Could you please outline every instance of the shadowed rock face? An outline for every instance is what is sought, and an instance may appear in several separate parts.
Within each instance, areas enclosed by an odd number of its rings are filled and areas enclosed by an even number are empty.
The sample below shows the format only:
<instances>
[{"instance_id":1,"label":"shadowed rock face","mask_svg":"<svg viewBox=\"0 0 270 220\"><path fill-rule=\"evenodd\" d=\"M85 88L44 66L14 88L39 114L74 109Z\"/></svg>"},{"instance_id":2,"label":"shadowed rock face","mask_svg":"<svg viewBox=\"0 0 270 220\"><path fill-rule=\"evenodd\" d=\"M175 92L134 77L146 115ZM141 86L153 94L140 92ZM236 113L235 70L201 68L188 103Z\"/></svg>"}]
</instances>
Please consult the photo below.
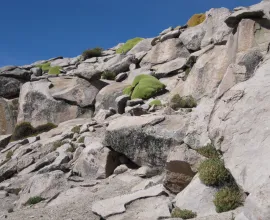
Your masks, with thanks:
<instances>
[{"instance_id":1,"label":"shadowed rock face","mask_svg":"<svg viewBox=\"0 0 270 220\"><path fill-rule=\"evenodd\" d=\"M9 98L7 99L13 98L17 98L19 96L20 88L22 84L19 80L13 78L5 77L1 77L0 75L0 97Z\"/></svg>"},{"instance_id":2,"label":"shadowed rock face","mask_svg":"<svg viewBox=\"0 0 270 220\"><path fill-rule=\"evenodd\" d=\"M0 98L0 135L9 134L10 134L14 131L13 130L15 127L17 119L18 111L18 99L9 100L3 99L5 98Z\"/></svg>"}]
</instances>

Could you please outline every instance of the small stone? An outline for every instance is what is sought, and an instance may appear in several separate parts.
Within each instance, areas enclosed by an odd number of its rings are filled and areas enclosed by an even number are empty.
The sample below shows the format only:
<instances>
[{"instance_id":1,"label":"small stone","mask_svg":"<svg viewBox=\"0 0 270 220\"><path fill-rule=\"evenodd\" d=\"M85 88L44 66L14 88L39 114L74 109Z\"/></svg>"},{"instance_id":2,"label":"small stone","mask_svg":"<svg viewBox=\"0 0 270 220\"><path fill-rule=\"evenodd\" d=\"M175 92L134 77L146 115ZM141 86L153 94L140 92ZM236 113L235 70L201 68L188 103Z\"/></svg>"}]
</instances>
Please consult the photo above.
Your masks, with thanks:
<instances>
[{"instance_id":1,"label":"small stone","mask_svg":"<svg viewBox=\"0 0 270 220\"><path fill-rule=\"evenodd\" d=\"M94 132L95 130L96 129L92 126L91 126L87 129L91 132Z\"/></svg>"},{"instance_id":2,"label":"small stone","mask_svg":"<svg viewBox=\"0 0 270 220\"><path fill-rule=\"evenodd\" d=\"M128 167L124 164L123 164L119 166L114 170L114 174L119 175L117 174L121 174L127 171L128 169Z\"/></svg>"},{"instance_id":3,"label":"small stone","mask_svg":"<svg viewBox=\"0 0 270 220\"><path fill-rule=\"evenodd\" d=\"M131 71L136 69L136 64L132 63L134 64L130 64L129 69Z\"/></svg>"},{"instance_id":4,"label":"small stone","mask_svg":"<svg viewBox=\"0 0 270 220\"><path fill-rule=\"evenodd\" d=\"M121 73L117 75L115 79L116 82L120 82L127 78L128 74L126 73Z\"/></svg>"},{"instance_id":5,"label":"small stone","mask_svg":"<svg viewBox=\"0 0 270 220\"><path fill-rule=\"evenodd\" d=\"M156 169L145 166L143 166L141 167L137 170L135 174L138 176L142 177L146 177L149 178L157 175L159 171Z\"/></svg>"},{"instance_id":6,"label":"small stone","mask_svg":"<svg viewBox=\"0 0 270 220\"><path fill-rule=\"evenodd\" d=\"M141 99L135 99L127 101L127 106L135 106L139 104L144 104L144 101Z\"/></svg>"},{"instance_id":7,"label":"small stone","mask_svg":"<svg viewBox=\"0 0 270 220\"><path fill-rule=\"evenodd\" d=\"M126 95L122 95L118 97L117 97L115 101L117 105L117 111L119 114L123 114L125 111L126 104L128 101L129 99L130 101L130 96Z\"/></svg>"}]
</instances>

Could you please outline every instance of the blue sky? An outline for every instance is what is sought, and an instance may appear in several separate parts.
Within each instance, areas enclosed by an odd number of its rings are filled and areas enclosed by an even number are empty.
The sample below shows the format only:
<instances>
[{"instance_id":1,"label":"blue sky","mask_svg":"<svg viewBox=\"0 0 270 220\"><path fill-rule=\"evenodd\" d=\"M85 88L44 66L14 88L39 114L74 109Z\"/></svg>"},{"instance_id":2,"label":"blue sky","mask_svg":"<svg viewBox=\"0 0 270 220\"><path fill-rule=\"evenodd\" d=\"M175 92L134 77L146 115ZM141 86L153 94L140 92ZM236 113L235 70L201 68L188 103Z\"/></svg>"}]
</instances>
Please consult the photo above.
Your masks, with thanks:
<instances>
[{"instance_id":1,"label":"blue sky","mask_svg":"<svg viewBox=\"0 0 270 220\"><path fill-rule=\"evenodd\" d=\"M48 59L56 56L73 57L79 55L85 49L98 46L108 48L134 37L151 37L155 36L164 29L170 26L176 26L185 24L189 17L195 13L205 12L211 8L226 7L231 9L237 6L246 6L258 3L258 0L195 0L184 1L178 0L137 0L133 1L127 0L50 0L43 1L35 0L4 0L1 2L0 15L0 25L1 29L0 40L0 66L9 65L20 65L29 64L37 60Z\"/></svg>"}]
</instances>

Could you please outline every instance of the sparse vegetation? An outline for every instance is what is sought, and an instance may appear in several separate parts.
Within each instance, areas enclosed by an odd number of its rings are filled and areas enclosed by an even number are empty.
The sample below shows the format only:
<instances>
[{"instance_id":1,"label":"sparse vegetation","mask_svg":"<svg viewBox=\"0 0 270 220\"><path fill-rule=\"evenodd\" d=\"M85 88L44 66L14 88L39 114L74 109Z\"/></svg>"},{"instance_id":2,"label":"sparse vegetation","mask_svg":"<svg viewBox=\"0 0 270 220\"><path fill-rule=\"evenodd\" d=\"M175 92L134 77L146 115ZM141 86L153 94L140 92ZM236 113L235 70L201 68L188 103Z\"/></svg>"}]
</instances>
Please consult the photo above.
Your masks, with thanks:
<instances>
[{"instance_id":1,"label":"sparse vegetation","mask_svg":"<svg viewBox=\"0 0 270 220\"><path fill-rule=\"evenodd\" d=\"M37 196L29 198L27 202L26 201L26 205L33 205L38 203L44 200L45 200L45 199L39 196Z\"/></svg>"},{"instance_id":2,"label":"sparse vegetation","mask_svg":"<svg viewBox=\"0 0 270 220\"><path fill-rule=\"evenodd\" d=\"M206 19L206 15L204 14L194 14L189 20L187 23L188 27L192 27L196 26L200 24Z\"/></svg>"},{"instance_id":3,"label":"sparse vegetation","mask_svg":"<svg viewBox=\"0 0 270 220\"><path fill-rule=\"evenodd\" d=\"M153 105L158 106L162 106L162 104L160 100L159 100L156 99L152 101L148 104L151 106L155 106Z\"/></svg>"},{"instance_id":4,"label":"sparse vegetation","mask_svg":"<svg viewBox=\"0 0 270 220\"><path fill-rule=\"evenodd\" d=\"M142 38L137 38L139 37L132 39L131 39L126 42L126 43L116 50L116 53L121 54L125 54L130 50L137 44L144 39Z\"/></svg>"},{"instance_id":5,"label":"sparse vegetation","mask_svg":"<svg viewBox=\"0 0 270 220\"><path fill-rule=\"evenodd\" d=\"M184 209L182 210L178 208L174 208L171 214L171 217L174 218L190 219L194 218L198 215L196 213L189 210Z\"/></svg>"},{"instance_id":6,"label":"sparse vegetation","mask_svg":"<svg viewBox=\"0 0 270 220\"><path fill-rule=\"evenodd\" d=\"M80 131L81 125L79 125L74 127L73 127L71 131L74 133L79 133Z\"/></svg>"},{"instance_id":7,"label":"sparse vegetation","mask_svg":"<svg viewBox=\"0 0 270 220\"><path fill-rule=\"evenodd\" d=\"M208 158L219 158L219 156L220 156L218 152L212 144L209 144L197 150L197 152L203 156L204 156Z\"/></svg>"},{"instance_id":8,"label":"sparse vegetation","mask_svg":"<svg viewBox=\"0 0 270 220\"><path fill-rule=\"evenodd\" d=\"M36 67L38 67L42 69L42 71L46 73L47 72L49 72L50 68L50 64L51 66L50 62L46 62L46 63L36 65Z\"/></svg>"},{"instance_id":9,"label":"sparse vegetation","mask_svg":"<svg viewBox=\"0 0 270 220\"><path fill-rule=\"evenodd\" d=\"M110 71L107 70L103 72L101 76L103 80L104 79L111 80L115 80L116 75L117 74L111 71Z\"/></svg>"},{"instance_id":10,"label":"sparse vegetation","mask_svg":"<svg viewBox=\"0 0 270 220\"><path fill-rule=\"evenodd\" d=\"M177 110L181 108L193 108L197 106L197 103L195 99L191 96L180 97L180 95L179 94L175 94L171 99L169 105L172 109Z\"/></svg>"},{"instance_id":11,"label":"sparse vegetation","mask_svg":"<svg viewBox=\"0 0 270 220\"><path fill-rule=\"evenodd\" d=\"M234 187L225 187L218 191L215 196L214 201L213 201L216 207L216 210L218 213L225 212L236 209L237 208L243 204L243 198L241 193L237 187L233 186Z\"/></svg>"},{"instance_id":12,"label":"sparse vegetation","mask_svg":"<svg viewBox=\"0 0 270 220\"><path fill-rule=\"evenodd\" d=\"M55 75L61 74L60 73L61 67L57 66L53 66L55 67L50 67L48 74Z\"/></svg>"},{"instance_id":13,"label":"sparse vegetation","mask_svg":"<svg viewBox=\"0 0 270 220\"><path fill-rule=\"evenodd\" d=\"M61 141L56 141L53 143L53 147L52 150L55 151L64 144L62 144L62 141Z\"/></svg>"},{"instance_id":14,"label":"sparse vegetation","mask_svg":"<svg viewBox=\"0 0 270 220\"><path fill-rule=\"evenodd\" d=\"M85 50L82 54L82 59L84 60L94 57L100 57L102 54L103 49L99 47L95 47L97 48L89 49Z\"/></svg>"},{"instance_id":15,"label":"sparse vegetation","mask_svg":"<svg viewBox=\"0 0 270 220\"><path fill-rule=\"evenodd\" d=\"M6 155L6 159L7 161L11 159L13 155L13 151L11 150L9 151L8 151Z\"/></svg>"},{"instance_id":16,"label":"sparse vegetation","mask_svg":"<svg viewBox=\"0 0 270 220\"><path fill-rule=\"evenodd\" d=\"M123 92L123 93L131 96L131 99L141 98L142 99L148 99L152 97L160 92L165 89L165 85L160 82L159 80L154 77L150 75L141 74L141 75L136 76L131 86L126 87Z\"/></svg>"},{"instance_id":17,"label":"sparse vegetation","mask_svg":"<svg viewBox=\"0 0 270 220\"><path fill-rule=\"evenodd\" d=\"M74 153L76 149L75 145L72 143L70 143L71 146L65 151L68 152Z\"/></svg>"},{"instance_id":18,"label":"sparse vegetation","mask_svg":"<svg viewBox=\"0 0 270 220\"><path fill-rule=\"evenodd\" d=\"M202 162L199 168L199 176L201 180L205 185L210 186L221 186L229 182L230 182L231 176L228 170L225 168L224 163L221 159L217 158L211 158Z\"/></svg>"},{"instance_id":19,"label":"sparse vegetation","mask_svg":"<svg viewBox=\"0 0 270 220\"><path fill-rule=\"evenodd\" d=\"M85 136L81 137L78 139L78 143L84 143L85 137L83 137Z\"/></svg>"},{"instance_id":20,"label":"sparse vegetation","mask_svg":"<svg viewBox=\"0 0 270 220\"><path fill-rule=\"evenodd\" d=\"M41 133L46 132L47 132L52 129L58 127L52 123L48 123L37 127L35 128L28 122L22 122L15 127L11 140L14 141L29 137L31 136L35 136Z\"/></svg>"}]
</instances>

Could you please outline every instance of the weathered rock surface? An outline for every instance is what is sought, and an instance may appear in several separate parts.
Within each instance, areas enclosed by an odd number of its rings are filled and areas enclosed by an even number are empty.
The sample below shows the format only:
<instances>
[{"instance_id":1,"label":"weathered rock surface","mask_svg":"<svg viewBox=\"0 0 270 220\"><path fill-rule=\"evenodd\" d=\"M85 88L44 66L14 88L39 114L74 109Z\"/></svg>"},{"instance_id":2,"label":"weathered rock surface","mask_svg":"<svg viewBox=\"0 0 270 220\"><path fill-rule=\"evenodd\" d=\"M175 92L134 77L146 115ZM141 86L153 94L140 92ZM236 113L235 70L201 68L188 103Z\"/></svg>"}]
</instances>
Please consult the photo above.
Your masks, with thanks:
<instances>
[{"instance_id":1,"label":"weathered rock surface","mask_svg":"<svg viewBox=\"0 0 270 220\"><path fill-rule=\"evenodd\" d=\"M17 121L18 109L18 99L9 100L2 98L0 98L0 133L1 135L10 134L12 133L15 127Z\"/></svg>"},{"instance_id":2,"label":"weathered rock surface","mask_svg":"<svg viewBox=\"0 0 270 220\"><path fill-rule=\"evenodd\" d=\"M141 41L130 50L127 54L134 54L134 55L141 52L145 52L149 51L152 47L151 43L152 39L153 38L146 38L148 39L144 39Z\"/></svg>"},{"instance_id":3,"label":"weathered rock surface","mask_svg":"<svg viewBox=\"0 0 270 220\"><path fill-rule=\"evenodd\" d=\"M20 81L14 78L4 77L0 76L0 97L9 98L15 98L19 96L20 88L22 84Z\"/></svg>"},{"instance_id":4,"label":"weathered rock surface","mask_svg":"<svg viewBox=\"0 0 270 220\"><path fill-rule=\"evenodd\" d=\"M77 106L68 104L63 101L58 101L53 98L50 93L49 88L51 85L51 83L46 81L40 81L38 82L31 82L25 83L22 87L20 95L19 104L19 109L18 122L26 121L31 122L32 125L35 126L41 125L50 122L57 124L70 119L77 118L85 112Z\"/></svg>"},{"instance_id":5,"label":"weathered rock surface","mask_svg":"<svg viewBox=\"0 0 270 220\"><path fill-rule=\"evenodd\" d=\"M15 78L26 80L30 80L30 79L32 72L28 71L29 70L22 69L18 67L14 66L8 66L0 68L0 76L3 76Z\"/></svg>"},{"instance_id":6,"label":"weathered rock surface","mask_svg":"<svg viewBox=\"0 0 270 220\"><path fill-rule=\"evenodd\" d=\"M81 107L85 107L89 106L94 105L96 96L98 94L99 90L103 88L106 84L104 82L97 80L90 83L87 81L83 79L75 77L76 78L64 78L60 77L62 78L51 78L50 81L51 81L53 86L50 90L50 92L55 99L60 100L64 100L68 102L69 103L75 104Z\"/></svg>"}]
</instances>

